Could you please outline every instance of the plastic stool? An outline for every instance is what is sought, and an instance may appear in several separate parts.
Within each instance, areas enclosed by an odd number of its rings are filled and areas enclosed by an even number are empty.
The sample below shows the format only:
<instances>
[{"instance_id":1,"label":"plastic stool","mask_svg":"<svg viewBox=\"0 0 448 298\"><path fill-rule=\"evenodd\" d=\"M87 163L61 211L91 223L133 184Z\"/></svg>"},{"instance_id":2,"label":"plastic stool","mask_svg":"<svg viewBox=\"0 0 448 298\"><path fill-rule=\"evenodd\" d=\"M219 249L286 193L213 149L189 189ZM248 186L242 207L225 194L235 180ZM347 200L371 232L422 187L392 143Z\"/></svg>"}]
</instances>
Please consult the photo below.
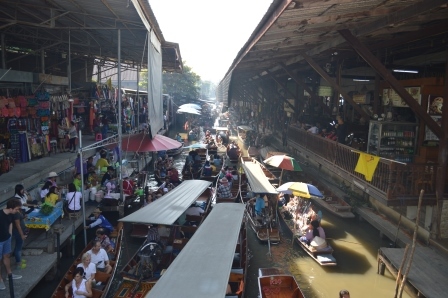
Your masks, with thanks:
<instances>
[{"instance_id":1,"label":"plastic stool","mask_svg":"<svg viewBox=\"0 0 448 298\"><path fill-rule=\"evenodd\" d=\"M95 136L95 141L101 141L102 139L102 134L101 133L97 133Z\"/></svg>"},{"instance_id":2,"label":"plastic stool","mask_svg":"<svg viewBox=\"0 0 448 298\"><path fill-rule=\"evenodd\" d=\"M52 150L55 155L57 151L57 140L52 139L51 141L50 139L50 144L51 152Z\"/></svg>"}]
</instances>

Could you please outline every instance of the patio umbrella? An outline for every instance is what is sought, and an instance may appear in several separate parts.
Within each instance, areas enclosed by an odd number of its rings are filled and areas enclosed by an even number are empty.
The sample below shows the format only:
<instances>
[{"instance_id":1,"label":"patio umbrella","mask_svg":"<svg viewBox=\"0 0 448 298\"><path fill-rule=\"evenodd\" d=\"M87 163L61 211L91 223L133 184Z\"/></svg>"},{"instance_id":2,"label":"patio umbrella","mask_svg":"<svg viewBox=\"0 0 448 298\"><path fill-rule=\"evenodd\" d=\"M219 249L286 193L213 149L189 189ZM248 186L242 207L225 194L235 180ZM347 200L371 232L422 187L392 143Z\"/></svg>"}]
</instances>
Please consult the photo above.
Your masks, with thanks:
<instances>
[{"instance_id":1,"label":"patio umbrella","mask_svg":"<svg viewBox=\"0 0 448 298\"><path fill-rule=\"evenodd\" d=\"M287 189L291 190L293 195L299 196L305 198L317 197L322 198L323 196L321 192L314 185L300 182L293 182Z\"/></svg>"},{"instance_id":2,"label":"patio umbrella","mask_svg":"<svg viewBox=\"0 0 448 298\"><path fill-rule=\"evenodd\" d=\"M274 155L263 161L265 164L273 166L282 169L279 181L279 184L281 184L283 172L284 170L295 171L302 171L302 170L300 166L296 160L292 157L291 157L284 155Z\"/></svg>"},{"instance_id":3,"label":"patio umbrella","mask_svg":"<svg viewBox=\"0 0 448 298\"><path fill-rule=\"evenodd\" d=\"M181 108L183 109L178 109L177 112L179 114L186 113L188 114L201 115L201 112L196 109L192 108Z\"/></svg>"},{"instance_id":4,"label":"patio umbrella","mask_svg":"<svg viewBox=\"0 0 448 298\"><path fill-rule=\"evenodd\" d=\"M288 188L294 183L296 182L288 182L286 183L285 183L279 186L276 190L279 192L281 192L285 194L292 194L292 191Z\"/></svg>"},{"instance_id":5,"label":"patio umbrella","mask_svg":"<svg viewBox=\"0 0 448 298\"><path fill-rule=\"evenodd\" d=\"M123 151L140 152L152 152L169 150L178 148L183 145L175 140L162 135L157 134L152 140L148 134L140 133L131 135L123 136L121 144Z\"/></svg>"},{"instance_id":6,"label":"patio umbrella","mask_svg":"<svg viewBox=\"0 0 448 298\"><path fill-rule=\"evenodd\" d=\"M189 104L184 104L180 106L179 105L179 109L187 108L202 109L202 107L200 105L191 103L187 103Z\"/></svg>"}]
</instances>

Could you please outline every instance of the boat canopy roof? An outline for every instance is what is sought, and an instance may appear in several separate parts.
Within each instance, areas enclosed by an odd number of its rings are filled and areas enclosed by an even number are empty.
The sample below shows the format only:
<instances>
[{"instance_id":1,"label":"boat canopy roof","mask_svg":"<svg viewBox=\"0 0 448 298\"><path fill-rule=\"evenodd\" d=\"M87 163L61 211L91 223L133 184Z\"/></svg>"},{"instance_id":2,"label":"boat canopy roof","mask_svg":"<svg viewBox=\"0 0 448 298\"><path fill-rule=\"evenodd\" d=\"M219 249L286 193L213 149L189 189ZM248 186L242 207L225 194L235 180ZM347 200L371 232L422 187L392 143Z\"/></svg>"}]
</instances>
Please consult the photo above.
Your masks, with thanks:
<instances>
[{"instance_id":1,"label":"boat canopy roof","mask_svg":"<svg viewBox=\"0 0 448 298\"><path fill-rule=\"evenodd\" d=\"M184 297L207 298L221 298L225 296L234 257L236 247L245 209L243 204L237 203L221 203L214 206L211 212L200 226L191 239L182 250L148 294L145 298L158 297Z\"/></svg>"},{"instance_id":2,"label":"boat canopy roof","mask_svg":"<svg viewBox=\"0 0 448 298\"><path fill-rule=\"evenodd\" d=\"M185 180L178 186L157 200L150 204L119 220L119 221L137 223L171 225L189 208L206 189L210 186L211 182L202 180Z\"/></svg>"},{"instance_id":3,"label":"boat canopy roof","mask_svg":"<svg viewBox=\"0 0 448 298\"><path fill-rule=\"evenodd\" d=\"M276 194L278 193L272 185L269 180L265 175L259 164L249 161L242 164L243 168L251 188L252 192L257 193L263 193Z\"/></svg>"},{"instance_id":4,"label":"boat canopy roof","mask_svg":"<svg viewBox=\"0 0 448 298\"><path fill-rule=\"evenodd\" d=\"M237 126L237 128L247 131L251 131L253 130L250 126L244 125L241 125Z\"/></svg>"}]
</instances>

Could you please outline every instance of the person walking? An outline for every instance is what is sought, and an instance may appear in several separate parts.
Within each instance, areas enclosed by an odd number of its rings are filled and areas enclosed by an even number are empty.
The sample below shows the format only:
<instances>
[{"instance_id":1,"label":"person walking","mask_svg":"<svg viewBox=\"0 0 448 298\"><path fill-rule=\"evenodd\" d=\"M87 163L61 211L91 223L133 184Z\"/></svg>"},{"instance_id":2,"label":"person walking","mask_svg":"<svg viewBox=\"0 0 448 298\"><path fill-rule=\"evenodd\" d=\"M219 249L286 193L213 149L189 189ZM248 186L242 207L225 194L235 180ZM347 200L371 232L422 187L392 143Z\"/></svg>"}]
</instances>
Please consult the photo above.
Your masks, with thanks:
<instances>
[{"instance_id":1,"label":"person walking","mask_svg":"<svg viewBox=\"0 0 448 298\"><path fill-rule=\"evenodd\" d=\"M74 121L71 121L70 124L69 131L68 129L69 139L69 150L71 153L75 153L76 151L76 140L78 136L78 134L76 126Z\"/></svg>"},{"instance_id":2,"label":"person walking","mask_svg":"<svg viewBox=\"0 0 448 298\"><path fill-rule=\"evenodd\" d=\"M16 213L20 211L22 205L19 199L13 198L7 202L6 207L0 211L0 256L6 269L7 278L18 279L22 278L22 275L17 275L12 273L10 265L11 241L12 227L13 217ZM1 274L1 265L0 267L0 290L5 290L6 287Z\"/></svg>"}]
</instances>

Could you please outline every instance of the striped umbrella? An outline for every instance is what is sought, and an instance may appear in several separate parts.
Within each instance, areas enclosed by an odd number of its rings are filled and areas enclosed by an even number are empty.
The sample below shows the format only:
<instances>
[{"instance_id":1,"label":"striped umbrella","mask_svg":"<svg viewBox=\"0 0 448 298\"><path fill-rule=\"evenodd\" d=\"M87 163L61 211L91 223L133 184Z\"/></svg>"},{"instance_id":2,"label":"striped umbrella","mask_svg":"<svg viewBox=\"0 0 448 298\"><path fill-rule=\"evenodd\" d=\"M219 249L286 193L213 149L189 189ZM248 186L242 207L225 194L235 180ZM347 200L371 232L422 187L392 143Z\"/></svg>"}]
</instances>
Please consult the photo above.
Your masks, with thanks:
<instances>
[{"instance_id":1,"label":"striped umbrella","mask_svg":"<svg viewBox=\"0 0 448 298\"><path fill-rule=\"evenodd\" d=\"M283 170L296 171L302 171L301 167L300 166L296 160L292 157L285 155L274 155L263 161L266 164L282 169L281 175L279 180L279 184L281 184L282 180Z\"/></svg>"}]
</instances>

